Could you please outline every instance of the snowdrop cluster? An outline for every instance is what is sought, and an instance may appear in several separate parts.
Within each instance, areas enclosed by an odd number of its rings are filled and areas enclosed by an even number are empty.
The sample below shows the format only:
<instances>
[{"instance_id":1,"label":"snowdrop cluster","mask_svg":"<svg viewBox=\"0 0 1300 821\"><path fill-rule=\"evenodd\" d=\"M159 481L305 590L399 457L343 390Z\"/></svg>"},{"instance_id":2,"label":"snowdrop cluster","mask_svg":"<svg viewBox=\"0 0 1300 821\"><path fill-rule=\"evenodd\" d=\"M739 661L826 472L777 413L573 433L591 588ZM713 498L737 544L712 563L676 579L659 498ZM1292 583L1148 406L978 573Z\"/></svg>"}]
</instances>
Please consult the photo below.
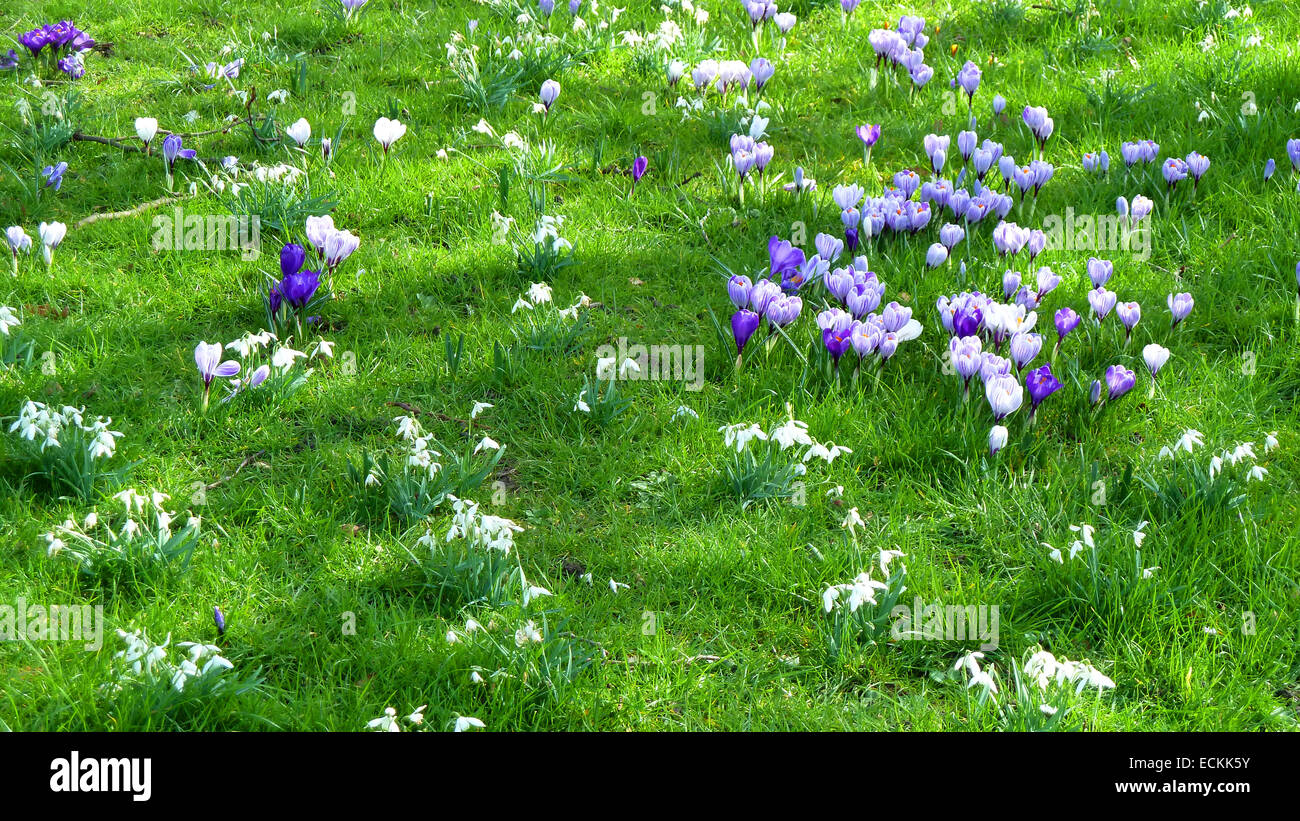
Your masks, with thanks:
<instances>
[{"instance_id":1,"label":"snowdrop cluster","mask_svg":"<svg viewBox=\"0 0 1300 821\"><path fill-rule=\"evenodd\" d=\"M96 576L121 570L138 572L176 562L186 565L200 535L200 519L190 515L177 528L175 514L164 505L169 496L157 491L144 495L131 487L112 496L122 507L120 512L90 512L79 522L70 518L45 536L48 556L76 561L83 573Z\"/></svg>"},{"instance_id":2,"label":"snowdrop cluster","mask_svg":"<svg viewBox=\"0 0 1300 821\"><path fill-rule=\"evenodd\" d=\"M191 642L179 642L175 648L184 652L184 657L177 663L170 660L167 649L171 642L171 635L161 644L154 644L143 630L128 632L119 629L117 633L127 647L113 654L119 668L117 680L106 688L111 692L117 692L132 686L145 688L166 687L178 693L193 692L207 696L215 695L233 682L233 663L221 655L222 649L214 645Z\"/></svg>"},{"instance_id":3,"label":"snowdrop cluster","mask_svg":"<svg viewBox=\"0 0 1300 821\"><path fill-rule=\"evenodd\" d=\"M993 664L981 667L985 654L979 650L966 653L953 665L952 674L965 677L967 691L976 691L978 705L992 705L1001 720L1004 729L1029 730L1055 730L1075 707L1085 690L1094 690L1099 694L1116 686L1113 680L1086 661L1071 661L1035 646L1023 664L1011 661L1016 673L1009 679L1011 691L1005 692L1006 683Z\"/></svg>"},{"instance_id":4,"label":"snowdrop cluster","mask_svg":"<svg viewBox=\"0 0 1300 821\"><path fill-rule=\"evenodd\" d=\"M1245 481L1263 481L1268 474L1268 470L1260 463L1260 459L1255 450L1255 441L1238 443L1210 456L1205 465L1205 472L1210 481L1230 470L1236 469L1244 472ZM1158 454L1158 460L1180 460L1182 454L1192 455L1196 449L1204 446L1203 435L1195 429L1188 429L1171 445L1162 446ZM1266 455L1279 446L1276 431L1265 434L1262 449Z\"/></svg>"},{"instance_id":5,"label":"snowdrop cluster","mask_svg":"<svg viewBox=\"0 0 1300 821\"><path fill-rule=\"evenodd\" d=\"M66 406L55 408L36 401L28 400L22 406L15 421L9 426L9 432L37 447L41 453L52 452L64 453L77 460L83 453L93 462L107 460L115 454L118 440L123 433L109 429L113 419L99 416L87 421L84 408Z\"/></svg>"}]
</instances>

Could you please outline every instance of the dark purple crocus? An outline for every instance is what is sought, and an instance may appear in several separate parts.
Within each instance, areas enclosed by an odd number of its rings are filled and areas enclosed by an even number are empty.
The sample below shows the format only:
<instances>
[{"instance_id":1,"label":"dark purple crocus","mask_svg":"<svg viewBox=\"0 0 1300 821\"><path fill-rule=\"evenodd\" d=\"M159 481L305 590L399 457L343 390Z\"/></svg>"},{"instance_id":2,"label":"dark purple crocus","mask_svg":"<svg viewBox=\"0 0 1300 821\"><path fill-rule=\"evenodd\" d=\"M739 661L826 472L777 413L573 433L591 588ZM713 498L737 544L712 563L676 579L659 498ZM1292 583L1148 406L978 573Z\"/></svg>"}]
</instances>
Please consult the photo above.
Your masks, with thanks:
<instances>
[{"instance_id":1,"label":"dark purple crocus","mask_svg":"<svg viewBox=\"0 0 1300 821\"><path fill-rule=\"evenodd\" d=\"M782 240L774 234L769 240L770 273L774 276L799 268L805 261L805 255L803 250L794 246L790 242Z\"/></svg>"},{"instance_id":2,"label":"dark purple crocus","mask_svg":"<svg viewBox=\"0 0 1300 821\"><path fill-rule=\"evenodd\" d=\"M632 168L633 185L639 182L646 172L648 167L648 158L644 156L638 156L634 161Z\"/></svg>"},{"instance_id":3,"label":"dark purple crocus","mask_svg":"<svg viewBox=\"0 0 1300 821\"><path fill-rule=\"evenodd\" d=\"M297 309L303 309L311 299L320 285L319 272L308 270L304 270L284 277L279 286L285 300L293 307Z\"/></svg>"},{"instance_id":4,"label":"dark purple crocus","mask_svg":"<svg viewBox=\"0 0 1300 821\"><path fill-rule=\"evenodd\" d=\"M286 278L299 272L305 263L306 255L305 249L301 245L294 243L283 245L280 254L280 263L282 274L282 278Z\"/></svg>"},{"instance_id":5,"label":"dark purple crocus","mask_svg":"<svg viewBox=\"0 0 1300 821\"><path fill-rule=\"evenodd\" d=\"M740 309L731 316L731 326L738 353L738 361L745 345L760 325L761 317L753 311L746 309Z\"/></svg>"},{"instance_id":6,"label":"dark purple crocus","mask_svg":"<svg viewBox=\"0 0 1300 821\"><path fill-rule=\"evenodd\" d=\"M1113 401L1121 397L1135 386L1136 380L1135 372L1120 365L1113 365L1106 368L1105 379L1108 390L1108 400Z\"/></svg>"},{"instance_id":7,"label":"dark purple crocus","mask_svg":"<svg viewBox=\"0 0 1300 821\"><path fill-rule=\"evenodd\" d=\"M877 124L864 124L856 127L855 132L866 148L872 148L880 138L881 132L881 125Z\"/></svg>"},{"instance_id":8,"label":"dark purple crocus","mask_svg":"<svg viewBox=\"0 0 1300 821\"><path fill-rule=\"evenodd\" d=\"M19 39L21 44L29 50L33 57L37 56L46 45L50 45L50 40L48 35L44 29L34 29L20 35Z\"/></svg>"},{"instance_id":9,"label":"dark purple crocus","mask_svg":"<svg viewBox=\"0 0 1300 821\"><path fill-rule=\"evenodd\" d=\"M1029 414L1029 419L1031 423L1039 405L1043 400L1062 387L1062 383L1053 376L1049 363L1030 371L1025 375L1025 381L1031 400L1031 408Z\"/></svg>"},{"instance_id":10,"label":"dark purple crocus","mask_svg":"<svg viewBox=\"0 0 1300 821\"><path fill-rule=\"evenodd\" d=\"M822 329L823 343L832 356L835 363L837 364L842 355L852 346L852 326L839 329L832 327Z\"/></svg>"},{"instance_id":11,"label":"dark purple crocus","mask_svg":"<svg viewBox=\"0 0 1300 821\"><path fill-rule=\"evenodd\" d=\"M954 336L961 337L974 336L978 333L983 321L983 312L979 306L969 302L954 312L952 320Z\"/></svg>"},{"instance_id":12,"label":"dark purple crocus","mask_svg":"<svg viewBox=\"0 0 1300 821\"><path fill-rule=\"evenodd\" d=\"M226 623L224 615L219 607L213 607L213 615L214 623L217 629L219 636L223 636L226 629Z\"/></svg>"}]
</instances>

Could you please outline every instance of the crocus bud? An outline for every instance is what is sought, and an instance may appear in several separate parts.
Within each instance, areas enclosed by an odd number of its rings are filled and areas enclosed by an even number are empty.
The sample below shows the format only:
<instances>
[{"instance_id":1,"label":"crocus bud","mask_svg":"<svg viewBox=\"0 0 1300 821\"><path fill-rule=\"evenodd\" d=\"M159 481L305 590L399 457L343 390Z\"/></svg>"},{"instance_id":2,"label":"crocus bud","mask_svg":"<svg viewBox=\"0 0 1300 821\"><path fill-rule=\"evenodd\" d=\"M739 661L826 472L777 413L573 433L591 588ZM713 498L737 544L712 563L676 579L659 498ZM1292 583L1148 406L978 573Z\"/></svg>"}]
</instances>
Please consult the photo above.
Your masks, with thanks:
<instances>
[{"instance_id":1,"label":"crocus bud","mask_svg":"<svg viewBox=\"0 0 1300 821\"><path fill-rule=\"evenodd\" d=\"M996 425L991 428L989 435L989 443L990 455L993 456L1006 445L1009 435L1008 429L1002 425Z\"/></svg>"}]
</instances>

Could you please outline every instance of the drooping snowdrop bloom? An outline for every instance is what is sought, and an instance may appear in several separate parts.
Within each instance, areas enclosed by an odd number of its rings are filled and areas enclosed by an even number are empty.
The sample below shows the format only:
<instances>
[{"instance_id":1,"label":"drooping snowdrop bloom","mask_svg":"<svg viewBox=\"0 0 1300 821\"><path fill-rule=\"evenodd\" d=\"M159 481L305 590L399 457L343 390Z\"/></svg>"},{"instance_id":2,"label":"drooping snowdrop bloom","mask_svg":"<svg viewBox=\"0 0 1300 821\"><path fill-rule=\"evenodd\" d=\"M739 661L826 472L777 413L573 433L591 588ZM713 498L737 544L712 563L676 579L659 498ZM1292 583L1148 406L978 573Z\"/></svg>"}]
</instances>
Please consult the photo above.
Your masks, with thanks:
<instances>
[{"instance_id":1,"label":"drooping snowdrop bloom","mask_svg":"<svg viewBox=\"0 0 1300 821\"><path fill-rule=\"evenodd\" d=\"M373 129L374 136L381 146L386 156L394 143L406 133L407 127L399 121L380 116L375 123Z\"/></svg>"},{"instance_id":2,"label":"drooping snowdrop bloom","mask_svg":"<svg viewBox=\"0 0 1300 821\"><path fill-rule=\"evenodd\" d=\"M476 729L484 729L486 726L484 722L477 718L466 716L456 716L454 726L454 732L460 733L470 731Z\"/></svg>"}]
</instances>

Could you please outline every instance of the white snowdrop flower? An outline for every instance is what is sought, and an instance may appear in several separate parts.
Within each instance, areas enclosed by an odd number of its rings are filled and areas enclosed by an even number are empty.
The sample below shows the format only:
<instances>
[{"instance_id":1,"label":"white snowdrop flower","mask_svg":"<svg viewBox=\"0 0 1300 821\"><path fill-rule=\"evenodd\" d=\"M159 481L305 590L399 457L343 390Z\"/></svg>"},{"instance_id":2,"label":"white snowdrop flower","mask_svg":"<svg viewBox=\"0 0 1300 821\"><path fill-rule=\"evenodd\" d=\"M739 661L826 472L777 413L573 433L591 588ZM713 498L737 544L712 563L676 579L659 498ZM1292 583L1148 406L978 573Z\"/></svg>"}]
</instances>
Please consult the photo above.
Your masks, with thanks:
<instances>
[{"instance_id":1,"label":"white snowdrop flower","mask_svg":"<svg viewBox=\"0 0 1300 821\"><path fill-rule=\"evenodd\" d=\"M527 143L517 132L511 131L503 135L501 139L502 144L505 148L522 151L527 150Z\"/></svg>"},{"instance_id":2,"label":"white snowdrop flower","mask_svg":"<svg viewBox=\"0 0 1300 821\"><path fill-rule=\"evenodd\" d=\"M466 620L464 631L467 634L471 634L483 628L482 627L479 622L472 618Z\"/></svg>"},{"instance_id":3,"label":"white snowdrop flower","mask_svg":"<svg viewBox=\"0 0 1300 821\"><path fill-rule=\"evenodd\" d=\"M585 573L579 578L590 586L594 584L594 579L593 574L589 573Z\"/></svg>"},{"instance_id":4,"label":"white snowdrop flower","mask_svg":"<svg viewBox=\"0 0 1300 821\"><path fill-rule=\"evenodd\" d=\"M573 409L576 412L591 413L591 406L585 401L585 390L576 400Z\"/></svg>"},{"instance_id":5,"label":"white snowdrop flower","mask_svg":"<svg viewBox=\"0 0 1300 821\"><path fill-rule=\"evenodd\" d=\"M478 718L465 716L457 716L455 720L454 731L458 733L485 728L485 723Z\"/></svg>"},{"instance_id":6,"label":"white snowdrop flower","mask_svg":"<svg viewBox=\"0 0 1300 821\"><path fill-rule=\"evenodd\" d=\"M1268 472L1262 465L1255 465L1250 470L1247 481L1249 481L1253 479L1262 481Z\"/></svg>"},{"instance_id":7,"label":"white snowdrop flower","mask_svg":"<svg viewBox=\"0 0 1300 821\"><path fill-rule=\"evenodd\" d=\"M1221 472L1223 467L1223 462L1220 456L1216 455L1209 460L1208 473L1210 479L1213 480L1217 474Z\"/></svg>"},{"instance_id":8,"label":"white snowdrop flower","mask_svg":"<svg viewBox=\"0 0 1300 821\"><path fill-rule=\"evenodd\" d=\"M735 445L737 454L742 452L750 441L755 438L764 441L768 440L767 434L762 431L757 424L748 424L742 423L734 425L720 427L718 430L724 434L724 446L729 447Z\"/></svg>"},{"instance_id":9,"label":"white snowdrop flower","mask_svg":"<svg viewBox=\"0 0 1300 821\"><path fill-rule=\"evenodd\" d=\"M619 377L626 380L630 374L641 374L641 368L637 361L630 358L625 358L619 366Z\"/></svg>"},{"instance_id":10,"label":"white snowdrop flower","mask_svg":"<svg viewBox=\"0 0 1300 821\"><path fill-rule=\"evenodd\" d=\"M551 287L548 283L540 282L530 284L528 293L528 297L534 305L540 305L552 301L552 291Z\"/></svg>"},{"instance_id":11,"label":"white snowdrop flower","mask_svg":"<svg viewBox=\"0 0 1300 821\"><path fill-rule=\"evenodd\" d=\"M389 732L400 732L400 727L396 720L396 710L391 707L386 707L383 716L372 720L367 723L367 727L373 730Z\"/></svg>"},{"instance_id":12,"label":"white snowdrop flower","mask_svg":"<svg viewBox=\"0 0 1300 821\"><path fill-rule=\"evenodd\" d=\"M491 403L477 402L474 405L470 415L472 421L474 419L485 410L493 408L495 406Z\"/></svg>"},{"instance_id":13,"label":"white snowdrop flower","mask_svg":"<svg viewBox=\"0 0 1300 821\"><path fill-rule=\"evenodd\" d=\"M1043 703L1045 704L1040 704L1039 710L1045 715L1050 716L1048 717L1055 715L1059 709L1049 704Z\"/></svg>"},{"instance_id":14,"label":"white snowdrop flower","mask_svg":"<svg viewBox=\"0 0 1300 821\"><path fill-rule=\"evenodd\" d=\"M1144 520L1138 524L1138 525L1133 532L1134 543L1136 547L1140 548L1147 535L1143 532L1145 527L1150 523Z\"/></svg>"},{"instance_id":15,"label":"white snowdrop flower","mask_svg":"<svg viewBox=\"0 0 1300 821\"><path fill-rule=\"evenodd\" d=\"M1089 548L1095 548L1094 536L1095 528L1087 524L1081 525L1072 525L1068 528L1074 532L1082 534L1082 542Z\"/></svg>"},{"instance_id":16,"label":"white snowdrop flower","mask_svg":"<svg viewBox=\"0 0 1300 821\"><path fill-rule=\"evenodd\" d=\"M792 419L771 431L770 435L771 441L776 442L782 451L796 444L812 446L813 441L807 432L807 423Z\"/></svg>"},{"instance_id":17,"label":"white snowdrop flower","mask_svg":"<svg viewBox=\"0 0 1300 821\"><path fill-rule=\"evenodd\" d=\"M1182 435L1173 448L1176 450L1183 450L1190 454L1193 452L1193 446L1203 446L1203 435L1198 431L1194 429L1188 429Z\"/></svg>"},{"instance_id":18,"label":"white snowdrop flower","mask_svg":"<svg viewBox=\"0 0 1300 821\"><path fill-rule=\"evenodd\" d=\"M982 651L973 651L965 654L958 658L952 669L955 671L966 670L971 677L978 674L982 671L978 662L986 657Z\"/></svg>"},{"instance_id":19,"label":"white snowdrop flower","mask_svg":"<svg viewBox=\"0 0 1300 821\"><path fill-rule=\"evenodd\" d=\"M521 297L517 299L512 308L511 313L515 313L522 309L523 310L533 310L533 305Z\"/></svg>"},{"instance_id":20,"label":"white snowdrop flower","mask_svg":"<svg viewBox=\"0 0 1300 821\"><path fill-rule=\"evenodd\" d=\"M865 523L861 517L857 507L852 507L843 521L841 527L850 531L851 534L859 527L865 528Z\"/></svg>"},{"instance_id":21,"label":"white snowdrop flower","mask_svg":"<svg viewBox=\"0 0 1300 821\"><path fill-rule=\"evenodd\" d=\"M1059 564L1063 564L1064 562L1063 556L1061 550L1052 546L1048 543L1042 541L1041 545L1049 550L1049 558Z\"/></svg>"},{"instance_id":22,"label":"white snowdrop flower","mask_svg":"<svg viewBox=\"0 0 1300 821\"><path fill-rule=\"evenodd\" d=\"M907 557L904 552L896 550L883 550L880 552L879 563L882 572L888 577L890 574L889 566L895 559Z\"/></svg>"},{"instance_id":23,"label":"white snowdrop flower","mask_svg":"<svg viewBox=\"0 0 1300 821\"><path fill-rule=\"evenodd\" d=\"M530 585L525 588L523 598L523 603L526 607L533 599L550 596L554 595L548 589L538 586Z\"/></svg>"},{"instance_id":24,"label":"white snowdrop flower","mask_svg":"<svg viewBox=\"0 0 1300 821\"><path fill-rule=\"evenodd\" d=\"M538 630L534 622L530 620L515 632L515 642L518 647L522 647L531 642L542 642L542 635Z\"/></svg>"},{"instance_id":25,"label":"white snowdrop flower","mask_svg":"<svg viewBox=\"0 0 1300 821\"><path fill-rule=\"evenodd\" d=\"M630 585L623 583L618 582L611 578L609 584L611 591L615 594L617 594L620 588L629 588Z\"/></svg>"},{"instance_id":26,"label":"white snowdrop flower","mask_svg":"<svg viewBox=\"0 0 1300 821\"><path fill-rule=\"evenodd\" d=\"M401 416L392 420L398 423L398 436L403 439L408 440L412 440L418 437L420 433L419 425L416 419L411 416Z\"/></svg>"},{"instance_id":27,"label":"white snowdrop flower","mask_svg":"<svg viewBox=\"0 0 1300 821\"><path fill-rule=\"evenodd\" d=\"M447 644L451 645L456 644L459 640L454 630L449 630L446 634L446 640Z\"/></svg>"},{"instance_id":28,"label":"white snowdrop flower","mask_svg":"<svg viewBox=\"0 0 1300 821\"><path fill-rule=\"evenodd\" d=\"M476 454L484 450L499 450L502 446L490 437L484 436L475 448L474 453Z\"/></svg>"},{"instance_id":29,"label":"white snowdrop flower","mask_svg":"<svg viewBox=\"0 0 1300 821\"><path fill-rule=\"evenodd\" d=\"M305 353L291 349L287 346L280 346L275 352L272 357L272 365L277 368L282 370L286 370L292 367L296 360L300 358L308 358Z\"/></svg>"},{"instance_id":30,"label":"white snowdrop flower","mask_svg":"<svg viewBox=\"0 0 1300 821\"><path fill-rule=\"evenodd\" d=\"M412 725L421 725L424 721L424 710L427 709L427 705L422 705L406 718Z\"/></svg>"},{"instance_id":31,"label":"white snowdrop flower","mask_svg":"<svg viewBox=\"0 0 1300 821\"><path fill-rule=\"evenodd\" d=\"M828 446L817 442L813 442L804 455L802 460L805 464L815 457L821 458L828 463L832 463L839 455L853 452L850 448L831 444Z\"/></svg>"},{"instance_id":32,"label":"white snowdrop flower","mask_svg":"<svg viewBox=\"0 0 1300 821\"><path fill-rule=\"evenodd\" d=\"M670 420L671 421L675 421L681 418L685 418L698 419L698 413L689 407L681 404L674 412Z\"/></svg>"},{"instance_id":33,"label":"white snowdrop flower","mask_svg":"<svg viewBox=\"0 0 1300 821\"><path fill-rule=\"evenodd\" d=\"M284 89L279 89L271 91L267 96L268 102L277 103L285 103L289 98L289 92Z\"/></svg>"},{"instance_id":34,"label":"white snowdrop flower","mask_svg":"<svg viewBox=\"0 0 1300 821\"><path fill-rule=\"evenodd\" d=\"M1156 574L1154 573L1160 569L1160 566L1155 566L1143 569L1142 574L1142 579L1148 579L1152 578Z\"/></svg>"},{"instance_id":35,"label":"white snowdrop flower","mask_svg":"<svg viewBox=\"0 0 1300 821\"><path fill-rule=\"evenodd\" d=\"M1264 452L1267 453L1271 451L1278 446L1277 431L1274 431L1266 434L1264 446Z\"/></svg>"},{"instance_id":36,"label":"white snowdrop flower","mask_svg":"<svg viewBox=\"0 0 1300 821\"><path fill-rule=\"evenodd\" d=\"M981 671L972 675L968 683L967 690L977 686L983 686L988 692L997 693L998 689L995 681L987 672Z\"/></svg>"}]
</instances>

